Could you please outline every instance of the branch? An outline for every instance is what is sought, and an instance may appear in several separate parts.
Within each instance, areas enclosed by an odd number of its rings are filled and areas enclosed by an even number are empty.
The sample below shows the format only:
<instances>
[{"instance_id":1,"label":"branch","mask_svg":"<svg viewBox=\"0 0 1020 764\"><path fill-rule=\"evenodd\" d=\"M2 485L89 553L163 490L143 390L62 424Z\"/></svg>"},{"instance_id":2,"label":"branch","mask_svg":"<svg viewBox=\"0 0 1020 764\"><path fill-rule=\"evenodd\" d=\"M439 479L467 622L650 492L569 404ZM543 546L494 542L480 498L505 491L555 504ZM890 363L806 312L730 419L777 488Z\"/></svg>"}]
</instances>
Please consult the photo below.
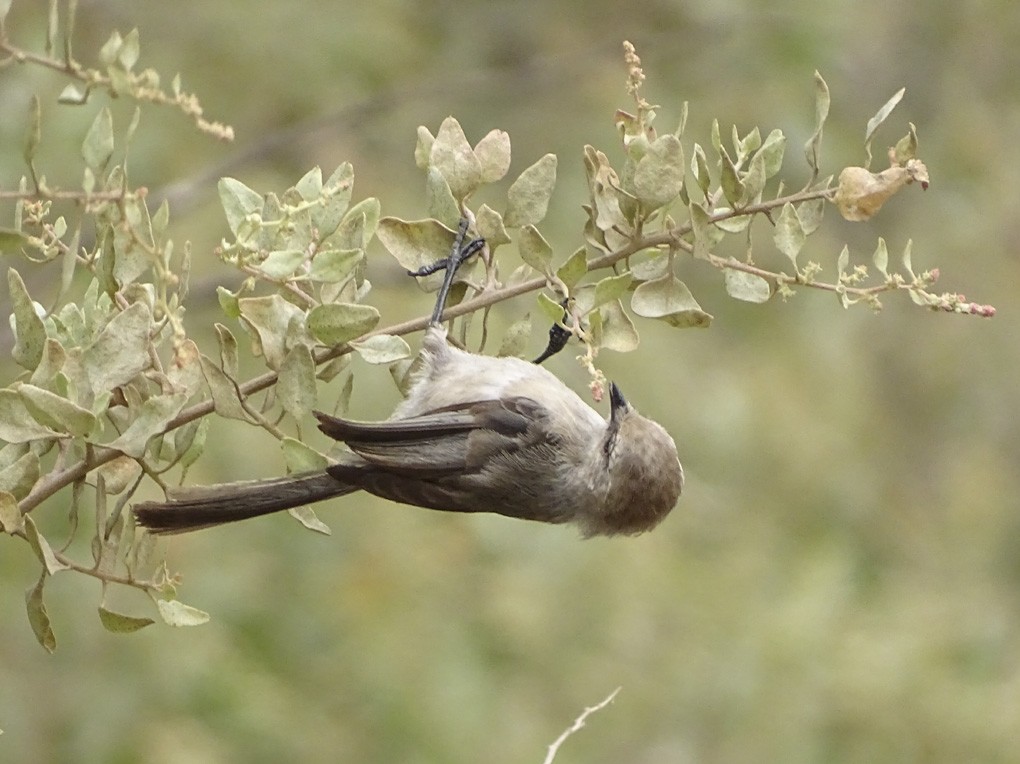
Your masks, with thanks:
<instances>
[{"instance_id":1,"label":"branch","mask_svg":"<svg viewBox=\"0 0 1020 764\"><path fill-rule=\"evenodd\" d=\"M576 718L572 725L565 730L553 743L549 745L547 754L543 764L551 764L556 756L561 745L572 735L584 727L588 716L604 708L612 702L623 687L618 687L603 700L594 706L588 707Z\"/></svg>"}]
</instances>

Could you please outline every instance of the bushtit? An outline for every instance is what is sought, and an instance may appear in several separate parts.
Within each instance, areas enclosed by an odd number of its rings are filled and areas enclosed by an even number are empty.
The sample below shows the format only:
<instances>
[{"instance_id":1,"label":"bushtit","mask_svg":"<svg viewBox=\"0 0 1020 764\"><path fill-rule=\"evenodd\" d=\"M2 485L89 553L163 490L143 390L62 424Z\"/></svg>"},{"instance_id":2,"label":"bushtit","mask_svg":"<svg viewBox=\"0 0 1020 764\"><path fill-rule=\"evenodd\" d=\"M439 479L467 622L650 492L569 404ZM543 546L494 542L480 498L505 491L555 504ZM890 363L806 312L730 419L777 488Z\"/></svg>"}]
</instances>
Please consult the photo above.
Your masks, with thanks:
<instances>
[{"instance_id":1,"label":"bushtit","mask_svg":"<svg viewBox=\"0 0 1020 764\"><path fill-rule=\"evenodd\" d=\"M440 321L445 300L457 264L482 246L479 239L463 246L465 228L462 224L450 259L417 274L446 267L446 278L424 338L420 364L406 398L386 422L355 422L316 413L321 431L350 448L324 472L180 490L166 503L144 503L133 507L139 523L154 533L184 532L287 509L360 490L401 503L439 510L492 513L550 523L576 523L584 536L640 533L654 527L671 511L681 492L684 477L674 442L660 425L640 415L624 398L616 384L610 386L611 415L606 421L548 370L518 358L496 358L468 353L449 344Z\"/></svg>"}]
</instances>

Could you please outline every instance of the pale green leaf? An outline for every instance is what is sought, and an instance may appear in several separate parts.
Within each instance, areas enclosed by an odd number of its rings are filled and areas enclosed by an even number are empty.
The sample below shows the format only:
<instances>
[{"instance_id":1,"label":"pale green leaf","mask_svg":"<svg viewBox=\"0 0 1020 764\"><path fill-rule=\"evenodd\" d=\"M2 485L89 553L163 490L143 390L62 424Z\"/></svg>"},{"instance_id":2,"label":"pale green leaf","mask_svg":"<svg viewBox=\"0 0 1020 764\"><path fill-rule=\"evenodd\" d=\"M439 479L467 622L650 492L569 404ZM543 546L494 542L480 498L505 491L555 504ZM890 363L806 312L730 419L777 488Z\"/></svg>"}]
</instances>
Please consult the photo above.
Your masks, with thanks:
<instances>
[{"instance_id":1,"label":"pale green leaf","mask_svg":"<svg viewBox=\"0 0 1020 764\"><path fill-rule=\"evenodd\" d=\"M501 130L492 130L479 141L474 148L474 152L480 164L482 183L493 183L504 177L509 169L511 158L511 147L508 133Z\"/></svg>"},{"instance_id":2,"label":"pale green leaf","mask_svg":"<svg viewBox=\"0 0 1020 764\"><path fill-rule=\"evenodd\" d=\"M240 225L249 215L260 214L264 205L263 197L240 181L226 176L220 180L218 184L219 197L229 226L232 232L237 235Z\"/></svg>"},{"instance_id":3,"label":"pale green leaf","mask_svg":"<svg viewBox=\"0 0 1020 764\"><path fill-rule=\"evenodd\" d=\"M130 616L109 610L104 606L99 606L98 611L100 620L104 628L112 633L119 633L123 634L136 632L156 622L152 619L147 617Z\"/></svg>"},{"instance_id":4,"label":"pale green leaf","mask_svg":"<svg viewBox=\"0 0 1020 764\"><path fill-rule=\"evenodd\" d=\"M306 256L305 251L294 249L271 251L257 268L271 280L284 280L294 275L298 268L305 262Z\"/></svg>"},{"instance_id":5,"label":"pale green leaf","mask_svg":"<svg viewBox=\"0 0 1020 764\"><path fill-rule=\"evenodd\" d=\"M15 361L22 367L30 370L35 369L42 359L46 338L46 329L19 273L11 267L8 271L8 283L13 311L12 319L15 342L11 354Z\"/></svg>"},{"instance_id":6,"label":"pale green leaf","mask_svg":"<svg viewBox=\"0 0 1020 764\"><path fill-rule=\"evenodd\" d=\"M59 560L46 538L40 534L34 521L30 515L23 515L25 536L37 558L42 562L48 575L53 575L61 571L69 569L69 565Z\"/></svg>"},{"instance_id":7,"label":"pale green leaf","mask_svg":"<svg viewBox=\"0 0 1020 764\"><path fill-rule=\"evenodd\" d=\"M315 166L304 175L294 187L298 194L304 201L309 202L317 201L322 193L323 187L322 173L320 166Z\"/></svg>"},{"instance_id":8,"label":"pale green leaf","mask_svg":"<svg viewBox=\"0 0 1020 764\"><path fill-rule=\"evenodd\" d=\"M309 348L303 344L297 344L287 353L279 370L277 389L277 396L283 409L295 420L299 421L314 407L316 399L315 365Z\"/></svg>"},{"instance_id":9,"label":"pale green leaf","mask_svg":"<svg viewBox=\"0 0 1020 764\"><path fill-rule=\"evenodd\" d=\"M828 86L817 70L814 74L815 96L815 128L813 134L805 144L804 151L809 166L812 170L813 177L817 175L820 169L820 149L824 125L829 112L830 102L830 96Z\"/></svg>"},{"instance_id":10,"label":"pale green leaf","mask_svg":"<svg viewBox=\"0 0 1020 764\"><path fill-rule=\"evenodd\" d=\"M93 391L97 393L126 384L151 365L149 353L149 334L152 318L148 305L137 301L113 317L91 345L84 351L83 362Z\"/></svg>"},{"instance_id":11,"label":"pale green leaf","mask_svg":"<svg viewBox=\"0 0 1020 764\"><path fill-rule=\"evenodd\" d=\"M187 395L183 393L153 396L145 401L126 430L107 447L139 459L144 455L145 448L150 438L164 431L168 422L179 414L187 400Z\"/></svg>"},{"instance_id":12,"label":"pale green leaf","mask_svg":"<svg viewBox=\"0 0 1020 764\"><path fill-rule=\"evenodd\" d=\"M559 279L569 288L574 287L584 276L587 272L587 251L585 247L580 247L557 269L556 274Z\"/></svg>"},{"instance_id":13,"label":"pale green leaf","mask_svg":"<svg viewBox=\"0 0 1020 764\"><path fill-rule=\"evenodd\" d=\"M760 276L731 268L725 270L725 285L727 293L736 299L754 303L764 303L771 297L770 283Z\"/></svg>"},{"instance_id":14,"label":"pale green leaf","mask_svg":"<svg viewBox=\"0 0 1020 764\"><path fill-rule=\"evenodd\" d=\"M873 261L877 270L887 278L889 277L888 270L888 252L886 243L883 237L879 237L876 248L873 255Z\"/></svg>"},{"instance_id":15,"label":"pale green leaf","mask_svg":"<svg viewBox=\"0 0 1020 764\"><path fill-rule=\"evenodd\" d=\"M594 309L620 298L627 290L631 284L632 280L632 275L628 272L617 275L604 277L595 284L594 296L591 308Z\"/></svg>"},{"instance_id":16,"label":"pale green leaf","mask_svg":"<svg viewBox=\"0 0 1020 764\"><path fill-rule=\"evenodd\" d=\"M602 323L600 347L617 352L631 352L639 346L639 336L631 319L624 309L621 302L618 298L601 307Z\"/></svg>"},{"instance_id":17,"label":"pale green leaf","mask_svg":"<svg viewBox=\"0 0 1020 764\"><path fill-rule=\"evenodd\" d=\"M633 190L638 199L647 210L655 210L673 201L679 195L682 188L685 172L683 150L681 143L675 135L667 134L658 137L650 143L646 152L637 163L633 177Z\"/></svg>"},{"instance_id":18,"label":"pale green leaf","mask_svg":"<svg viewBox=\"0 0 1020 764\"><path fill-rule=\"evenodd\" d=\"M43 590L46 577L45 571L36 584L28 589L25 596L28 619L34 633L41 646L48 652L52 654L56 648L55 636L52 630L49 617L43 599Z\"/></svg>"},{"instance_id":19,"label":"pale green leaf","mask_svg":"<svg viewBox=\"0 0 1020 764\"><path fill-rule=\"evenodd\" d=\"M203 354L201 358L202 371L210 391L216 413L221 416L247 422L252 421L241 405L235 382L224 373L213 361Z\"/></svg>"},{"instance_id":20,"label":"pale green leaf","mask_svg":"<svg viewBox=\"0 0 1020 764\"><path fill-rule=\"evenodd\" d=\"M332 283L340 282L351 276L358 264L364 260L364 249L342 250L328 249L317 252L312 261L308 276L311 280Z\"/></svg>"},{"instance_id":21,"label":"pale green leaf","mask_svg":"<svg viewBox=\"0 0 1020 764\"><path fill-rule=\"evenodd\" d=\"M167 624L174 627L181 627L203 625L210 620L209 614L196 608L187 605L176 600L157 600L157 609L163 621Z\"/></svg>"},{"instance_id":22,"label":"pale green leaf","mask_svg":"<svg viewBox=\"0 0 1020 764\"><path fill-rule=\"evenodd\" d=\"M552 154L547 154L521 173L507 191L507 207L504 216L505 225L509 227L519 227L538 224L545 217L556 180L557 158Z\"/></svg>"},{"instance_id":23,"label":"pale green leaf","mask_svg":"<svg viewBox=\"0 0 1020 764\"><path fill-rule=\"evenodd\" d=\"M551 274L552 248L537 229L531 225L521 228L517 242L518 250L523 261L536 270L546 275Z\"/></svg>"},{"instance_id":24,"label":"pale green leaf","mask_svg":"<svg viewBox=\"0 0 1020 764\"><path fill-rule=\"evenodd\" d=\"M24 401L16 390L9 389L0 389L0 440L9 443L23 443L35 440L60 437L59 433L38 423L27 408Z\"/></svg>"},{"instance_id":25,"label":"pale green leaf","mask_svg":"<svg viewBox=\"0 0 1020 764\"><path fill-rule=\"evenodd\" d=\"M308 504L291 508L287 512L306 528L315 532L325 535L331 535L331 529L319 519L313 509Z\"/></svg>"},{"instance_id":26,"label":"pale green leaf","mask_svg":"<svg viewBox=\"0 0 1020 764\"><path fill-rule=\"evenodd\" d=\"M398 336L383 334L377 334L361 340L351 340L350 345L366 362L379 365L392 363L396 361L410 357L411 349L405 340Z\"/></svg>"},{"instance_id":27,"label":"pale green leaf","mask_svg":"<svg viewBox=\"0 0 1020 764\"><path fill-rule=\"evenodd\" d=\"M479 186L482 172L479 161L467 140L458 121L452 117L447 117L442 123L430 149L429 166L439 171L446 180L455 199L461 202Z\"/></svg>"},{"instance_id":28,"label":"pale green leaf","mask_svg":"<svg viewBox=\"0 0 1020 764\"><path fill-rule=\"evenodd\" d=\"M712 316L703 311L686 285L670 273L660 278L640 284L634 291L631 301L631 307L635 314L645 317L660 319L676 327L707 327L711 322Z\"/></svg>"},{"instance_id":29,"label":"pale green leaf","mask_svg":"<svg viewBox=\"0 0 1020 764\"><path fill-rule=\"evenodd\" d=\"M335 346L357 339L375 327L380 319L380 315L377 309L371 306L351 303L335 303L316 306L308 313L306 325L309 331L318 342L328 346Z\"/></svg>"},{"instance_id":30,"label":"pale green leaf","mask_svg":"<svg viewBox=\"0 0 1020 764\"><path fill-rule=\"evenodd\" d=\"M796 267L797 257L806 240L806 235L795 207L790 203L786 203L777 221L773 235L774 242L779 251L788 257Z\"/></svg>"},{"instance_id":31,"label":"pale green leaf","mask_svg":"<svg viewBox=\"0 0 1020 764\"><path fill-rule=\"evenodd\" d=\"M82 156L87 166L98 176L105 169L114 151L114 144L112 116L108 108L104 107L97 115L85 137L81 148Z\"/></svg>"},{"instance_id":32,"label":"pale green leaf","mask_svg":"<svg viewBox=\"0 0 1020 764\"><path fill-rule=\"evenodd\" d=\"M491 252L497 247L510 242L511 240L504 226L502 216L497 212L483 203L477 211L475 225L478 235L485 240Z\"/></svg>"},{"instance_id":33,"label":"pale green leaf","mask_svg":"<svg viewBox=\"0 0 1020 764\"><path fill-rule=\"evenodd\" d=\"M20 511L16 498L13 494L6 491L0 490L0 530L9 534L19 533L24 531L24 517Z\"/></svg>"},{"instance_id":34,"label":"pale green leaf","mask_svg":"<svg viewBox=\"0 0 1020 764\"><path fill-rule=\"evenodd\" d=\"M17 390L36 420L50 428L77 437L86 437L96 429L99 423L97 417L90 411L77 405L71 401L50 391L31 384L21 384Z\"/></svg>"}]
</instances>

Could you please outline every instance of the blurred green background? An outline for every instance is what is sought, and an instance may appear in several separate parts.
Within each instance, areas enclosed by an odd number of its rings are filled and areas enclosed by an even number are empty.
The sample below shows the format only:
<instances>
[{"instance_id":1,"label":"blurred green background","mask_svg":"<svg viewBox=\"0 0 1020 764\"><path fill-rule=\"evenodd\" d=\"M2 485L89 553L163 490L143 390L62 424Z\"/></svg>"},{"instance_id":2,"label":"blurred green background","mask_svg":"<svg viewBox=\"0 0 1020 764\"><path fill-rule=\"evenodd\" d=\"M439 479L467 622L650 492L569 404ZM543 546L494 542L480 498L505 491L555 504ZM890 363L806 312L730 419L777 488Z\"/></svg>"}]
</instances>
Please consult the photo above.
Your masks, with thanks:
<instances>
[{"instance_id":1,"label":"blurred green background","mask_svg":"<svg viewBox=\"0 0 1020 764\"><path fill-rule=\"evenodd\" d=\"M675 436L689 477L685 496L663 526L643 538L579 541L570 529L425 512L357 496L320 508L334 536L311 535L284 515L170 540L169 566L185 575L181 599L214 614L210 625L181 631L158 625L126 638L102 630L96 582L65 574L48 584L48 604L60 647L52 658L37 645L25 618L23 593L38 573L27 544L6 541L0 554L0 760L7 762L534 762L580 711L622 686L616 701L562 746L556 762L1015 762L1020 730L1020 384L1016 170L1020 165L1020 6L1011 2L604 2L216 2L139 3L107 0L80 4L76 50L88 65L112 29L141 29L142 62L198 92L209 116L235 125L236 144L217 144L170 110L145 109L132 156L132 181L171 198L174 239L192 241L196 269L188 325L206 352L215 345L203 328L220 318L213 287L239 282L211 253L225 229L214 190L217 177L230 174L261 190L283 190L314 165L355 164L355 197L380 196L385 215L423 216L423 179L412 160L415 129L454 114L474 142L492 127L510 131L515 174L549 150L560 157L559 183L544 230L561 257L580 245L583 143L619 157L612 113L626 105L621 41L636 43L663 129L673 129L683 99L691 102L688 137L707 143L710 122L784 129L789 139L785 176L794 188L806 177L800 148L813 127L812 71L822 71L834 97L822 154L827 169L861 163L864 122L902 85L907 95L876 142L879 154L916 122L933 186L901 192L870 224L845 224L832 211L801 257L822 262L830 276L844 241L860 263L883 235L895 253L912 237L916 268L941 268L940 287L999 308L993 321L923 312L903 297L888 297L884 312L843 311L829 294L801 292L789 302L752 306L726 298L718 272L687 262L681 274L715 321L708 331L673 331L644 321L639 351L601 357L609 377ZM28 100L37 91L44 100L44 170L53 182L75 183L77 147L102 98L79 110L55 105L64 81L39 69L10 66L0 72L0 187L16 186ZM194 482L276 475L283 468L275 444L243 427L217 423ZM424 314L431 306L378 247L369 269L385 322ZM381 417L395 401L383 370L368 370L353 395L353 416ZM41 50L45 3L16 1L8 23L14 43ZM67 501L62 495L37 510L38 521L60 528ZM585 377L566 353L552 367L580 391ZM758 260L782 267L762 233ZM123 130L134 105L115 103L116 125ZM524 299L502 314L510 321L533 306ZM147 603L129 599L119 605L147 613Z\"/></svg>"}]
</instances>

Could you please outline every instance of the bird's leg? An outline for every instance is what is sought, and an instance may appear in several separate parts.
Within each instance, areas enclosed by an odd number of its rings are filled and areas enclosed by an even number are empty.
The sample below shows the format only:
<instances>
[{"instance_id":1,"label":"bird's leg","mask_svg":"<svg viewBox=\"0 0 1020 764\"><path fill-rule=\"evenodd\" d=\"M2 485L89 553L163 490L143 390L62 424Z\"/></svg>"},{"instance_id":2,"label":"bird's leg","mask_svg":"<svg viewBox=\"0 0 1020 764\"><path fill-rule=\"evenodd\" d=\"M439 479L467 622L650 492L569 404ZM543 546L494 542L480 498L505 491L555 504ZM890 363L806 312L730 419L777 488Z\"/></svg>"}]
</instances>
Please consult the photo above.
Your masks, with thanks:
<instances>
[{"instance_id":1,"label":"bird's leg","mask_svg":"<svg viewBox=\"0 0 1020 764\"><path fill-rule=\"evenodd\" d=\"M554 323L549 331L549 339L546 349L532 362L535 364L540 364L563 349L572 334L571 332L559 323ZM565 299L560 303L564 310L564 322L567 317L567 311L568 299Z\"/></svg>"},{"instance_id":2,"label":"bird's leg","mask_svg":"<svg viewBox=\"0 0 1020 764\"><path fill-rule=\"evenodd\" d=\"M469 223L466 217L460 222L451 252L448 257L425 266L415 271L408 271L409 275L416 276L426 276L445 269L446 273L442 284L438 292L435 306L431 319L431 324L440 324L446 301L457 271L461 264L478 252L485 246L485 239L477 238L465 243L465 239Z\"/></svg>"}]
</instances>

